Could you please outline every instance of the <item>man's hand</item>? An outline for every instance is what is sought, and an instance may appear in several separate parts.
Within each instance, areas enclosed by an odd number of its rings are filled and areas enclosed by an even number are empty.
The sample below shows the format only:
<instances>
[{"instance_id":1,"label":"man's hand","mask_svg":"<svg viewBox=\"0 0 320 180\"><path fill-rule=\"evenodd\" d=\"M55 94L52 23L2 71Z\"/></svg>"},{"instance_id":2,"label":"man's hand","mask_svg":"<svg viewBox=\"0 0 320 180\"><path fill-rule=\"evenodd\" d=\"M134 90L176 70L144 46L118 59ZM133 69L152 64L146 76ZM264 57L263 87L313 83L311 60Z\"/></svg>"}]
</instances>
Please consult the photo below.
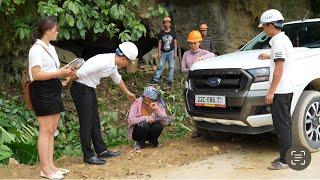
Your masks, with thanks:
<instances>
[{"instance_id":1,"label":"man's hand","mask_svg":"<svg viewBox=\"0 0 320 180\"><path fill-rule=\"evenodd\" d=\"M271 93L269 91L265 98L265 102L267 105L271 105L273 102L274 97L274 93Z\"/></svg>"},{"instance_id":2,"label":"man's hand","mask_svg":"<svg viewBox=\"0 0 320 180\"><path fill-rule=\"evenodd\" d=\"M135 94L134 94L130 92L127 94L127 98L133 103L136 99Z\"/></svg>"},{"instance_id":3,"label":"man's hand","mask_svg":"<svg viewBox=\"0 0 320 180\"><path fill-rule=\"evenodd\" d=\"M263 60L270 59L270 55L266 53L261 53L258 57L258 59Z\"/></svg>"},{"instance_id":4,"label":"man's hand","mask_svg":"<svg viewBox=\"0 0 320 180\"><path fill-rule=\"evenodd\" d=\"M150 124L154 123L155 121L155 119L150 116L147 116L146 119L147 123Z\"/></svg>"}]
</instances>

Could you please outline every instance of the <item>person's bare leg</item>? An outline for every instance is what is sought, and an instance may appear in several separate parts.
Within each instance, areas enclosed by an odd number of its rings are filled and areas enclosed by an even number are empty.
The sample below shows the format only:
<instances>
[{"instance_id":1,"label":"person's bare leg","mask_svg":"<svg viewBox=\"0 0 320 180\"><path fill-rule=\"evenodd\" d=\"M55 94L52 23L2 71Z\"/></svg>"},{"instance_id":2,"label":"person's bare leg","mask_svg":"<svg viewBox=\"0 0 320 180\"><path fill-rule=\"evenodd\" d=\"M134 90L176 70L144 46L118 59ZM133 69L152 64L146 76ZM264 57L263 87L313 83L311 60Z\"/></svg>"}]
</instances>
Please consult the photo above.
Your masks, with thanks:
<instances>
[{"instance_id":1,"label":"person's bare leg","mask_svg":"<svg viewBox=\"0 0 320 180\"><path fill-rule=\"evenodd\" d=\"M55 172L51 170L48 157L49 151L49 142L51 138L53 135L48 122L51 120L50 116L39 116L38 115L37 120L39 124L39 135L37 145L40 162L41 169L45 175L50 176L54 174Z\"/></svg>"},{"instance_id":2,"label":"person's bare leg","mask_svg":"<svg viewBox=\"0 0 320 180\"><path fill-rule=\"evenodd\" d=\"M59 168L56 167L54 163L54 136L52 136L49 141L49 150L48 157L49 165L52 171L53 170L54 172L59 171ZM56 131L60 117L60 113L58 114L52 115L50 123L49 122L52 131L54 135L55 130Z\"/></svg>"}]
</instances>

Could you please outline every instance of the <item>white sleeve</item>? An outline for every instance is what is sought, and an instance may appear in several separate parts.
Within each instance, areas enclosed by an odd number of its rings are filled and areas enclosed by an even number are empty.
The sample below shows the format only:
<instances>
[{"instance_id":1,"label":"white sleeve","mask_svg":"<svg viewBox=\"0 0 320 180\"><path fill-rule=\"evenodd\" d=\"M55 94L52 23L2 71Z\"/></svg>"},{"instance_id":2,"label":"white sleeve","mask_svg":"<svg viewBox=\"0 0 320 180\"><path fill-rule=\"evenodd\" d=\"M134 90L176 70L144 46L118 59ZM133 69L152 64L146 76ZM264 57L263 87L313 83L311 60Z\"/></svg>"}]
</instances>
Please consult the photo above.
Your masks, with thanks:
<instances>
[{"instance_id":1,"label":"white sleeve","mask_svg":"<svg viewBox=\"0 0 320 180\"><path fill-rule=\"evenodd\" d=\"M119 85L122 79L121 75L118 73L117 67L115 67L115 70L110 76L113 82L118 85L118 83Z\"/></svg>"},{"instance_id":2,"label":"white sleeve","mask_svg":"<svg viewBox=\"0 0 320 180\"><path fill-rule=\"evenodd\" d=\"M35 66L39 66L42 67L42 63L43 59L42 54L41 48L40 50L37 46L32 46L30 50L29 51L29 68L31 68Z\"/></svg>"},{"instance_id":3,"label":"white sleeve","mask_svg":"<svg viewBox=\"0 0 320 180\"><path fill-rule=\"evenodd\" d=\"M274 42L273 53L274 60L279 59L284 59L284 61L287 57L287 52L284 44L280 42L276 42L275 44Z\"/></svg>"},{"instance_id":4,"label":"white sleeve","mask_svg":"<svg viewBox=\"0 0 320 180\"><path fill-rule=\"evenodd\" d=\"M87 77L93 74L98 73L107 67L104 66L99 64L94 63L94 59L93 58L91 63L90 58L88 61L83 64L79 70L77 70L76 75L79 79L86 77Z\"/></svg>"}]
</instances>

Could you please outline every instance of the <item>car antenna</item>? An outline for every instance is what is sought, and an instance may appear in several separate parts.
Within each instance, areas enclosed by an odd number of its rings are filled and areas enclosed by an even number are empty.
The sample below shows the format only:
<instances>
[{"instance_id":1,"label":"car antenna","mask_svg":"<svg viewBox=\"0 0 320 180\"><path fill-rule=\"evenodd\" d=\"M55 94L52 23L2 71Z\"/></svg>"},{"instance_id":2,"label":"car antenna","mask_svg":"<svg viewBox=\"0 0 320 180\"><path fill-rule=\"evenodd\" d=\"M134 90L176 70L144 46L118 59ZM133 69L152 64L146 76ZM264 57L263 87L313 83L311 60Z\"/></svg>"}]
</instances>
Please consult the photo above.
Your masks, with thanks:
<instances>
[{"instance_id":1,"label":"car antenna","mask_svg":"<svg viewBox=\"0 0 320 180\"><path fill-rule=\"evenodd\" d=\"M308 15L310 11L310 8L305 15L302 21L306 21L305 20Z\"/></svg>"}]
</instances>

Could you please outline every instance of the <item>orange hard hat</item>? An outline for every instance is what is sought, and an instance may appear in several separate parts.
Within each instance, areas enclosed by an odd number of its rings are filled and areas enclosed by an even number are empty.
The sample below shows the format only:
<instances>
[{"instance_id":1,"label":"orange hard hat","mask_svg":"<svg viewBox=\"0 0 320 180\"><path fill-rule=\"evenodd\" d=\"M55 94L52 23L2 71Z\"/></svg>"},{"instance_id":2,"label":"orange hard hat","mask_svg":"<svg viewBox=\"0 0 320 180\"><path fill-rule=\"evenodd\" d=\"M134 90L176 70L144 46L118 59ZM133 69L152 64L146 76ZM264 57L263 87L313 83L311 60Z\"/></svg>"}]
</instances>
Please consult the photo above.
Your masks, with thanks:
<instances>
[{"instance_id":1,"label":"orange hard hat","mask_svg":"<svg viewBox=\"0 0 320 180\"><path fill-rule=\"evenodd\" d=\"M200 30L207 30L208 28L207 24L201 24L200 26Z\"/></svg>"},{"instance_id":2,"label":"orange hard hat","mask_svg":"<svg viewBox=\"0 0 320 180\"><path fill-rule=\"evenodd\" d=\"M169 16L165 16L167 17L164 17L163 22L169 21L170 22L171 22L171 18Z\"/></svg>"},{"instance_id":3,"label":"orange hard hat","mask_svg":"<svg viewBox=\"0 0 320 180\"><path fill-rule=\"evenodd\" d=\"M202 37L200 32L198 31L194 31L196 30L192 31L188 34L188 36L187 41L190 42L198 42L202 41Z\"/></svg>"}]
</instances>

